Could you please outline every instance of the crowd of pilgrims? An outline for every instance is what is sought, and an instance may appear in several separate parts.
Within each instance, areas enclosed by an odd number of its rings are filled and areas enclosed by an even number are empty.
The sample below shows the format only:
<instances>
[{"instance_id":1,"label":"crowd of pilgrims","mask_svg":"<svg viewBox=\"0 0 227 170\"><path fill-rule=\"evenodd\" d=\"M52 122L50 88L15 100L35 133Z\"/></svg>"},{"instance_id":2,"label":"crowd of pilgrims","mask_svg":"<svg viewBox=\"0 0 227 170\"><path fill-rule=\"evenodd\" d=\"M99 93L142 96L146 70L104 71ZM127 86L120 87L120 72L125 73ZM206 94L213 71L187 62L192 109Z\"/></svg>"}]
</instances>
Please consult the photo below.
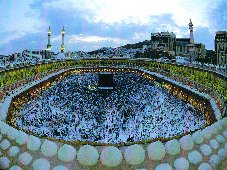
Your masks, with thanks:
<instances>
[{"instance_id":1,"label":"crowd of pilgrims","mask_svg":"<svg viewBox=\"0 0 227 170\"><path fill-rule=\"evenodd\" d=\"M107 143L134 142L134 141L145 140L161 137L165 138L170 137L201 128L206 122L203 114L172 95L166 90L156 85L151 81L133 73L114 73L114 89L111 91L101 90L97 88L98 78L98 74L94 73L83 73L81 74L72 74L66 77L56 84L51 86L48 90L44 91L40 96L26 104L20 111L19 115L16 120L16 123L19 128L28 130L40 136L48 137L70 141L83 141Z\"/></svg>"}]
</instances>

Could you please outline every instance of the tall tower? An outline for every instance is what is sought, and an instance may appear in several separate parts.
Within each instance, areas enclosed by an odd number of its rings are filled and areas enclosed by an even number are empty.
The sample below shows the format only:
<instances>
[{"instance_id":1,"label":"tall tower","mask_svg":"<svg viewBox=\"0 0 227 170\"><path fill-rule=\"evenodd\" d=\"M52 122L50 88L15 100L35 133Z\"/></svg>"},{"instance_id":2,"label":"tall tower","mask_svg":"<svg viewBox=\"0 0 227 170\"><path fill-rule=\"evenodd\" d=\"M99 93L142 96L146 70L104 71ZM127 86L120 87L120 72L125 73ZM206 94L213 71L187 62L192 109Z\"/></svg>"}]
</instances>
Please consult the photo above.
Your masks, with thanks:
<instances>
[{"instance_id":1,"label":"tall tower","mask_svg":"<svg viewBox=\"0 0 227 170\"><path fill-rule=\"evenodd\" d=\"M188 47L189 54L189 58L191 62L195 60L195 52L194 43L193 28L193 24L191 20L191 18L189 23L190 37L190 41Z\"/></svg>"},{"instance_id":2,"label":"tall tower","mask_svg":"<svg viewBox=\"0 0 227 170\"><path fill-rule=\"evenodd\" d=\"M61 53L64 53L65 48L64 43L64 36L65 32L64 25L61 32L62 38L61 51Z\"/></svg>"},{"instance_id":3,"label":"tall tower","mask_svg":"<svg viewBox=\"0 0 227 170\"><path fill-rule=\"evenodd\" d=\"M51 51L51 49L50 38L51 32L50 25L47 33L48 33L48 40L47 49L45 50L50 51Z\"/></svg>"}]
</instances>

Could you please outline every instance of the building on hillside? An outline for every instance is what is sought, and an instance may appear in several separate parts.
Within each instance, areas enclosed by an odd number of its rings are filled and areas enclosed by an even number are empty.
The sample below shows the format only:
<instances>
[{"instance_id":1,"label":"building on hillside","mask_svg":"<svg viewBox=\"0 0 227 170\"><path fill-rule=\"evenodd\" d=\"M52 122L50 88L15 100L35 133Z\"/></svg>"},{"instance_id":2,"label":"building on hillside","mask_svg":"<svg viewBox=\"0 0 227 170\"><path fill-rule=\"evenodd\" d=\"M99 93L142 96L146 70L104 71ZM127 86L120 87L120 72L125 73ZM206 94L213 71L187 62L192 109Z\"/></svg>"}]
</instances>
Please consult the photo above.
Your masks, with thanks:
<instances>
[{"instance_id":1,"label":"building on hillside","mask_svg":"<svg viewBox=\"0 0 227 170\"><path fill-rule=\"evenodd\" d=\"M164 51L173 52L175 51L176 39L176 35L172 32L163 32L159 33L159 32L157 33L151 33L151 48L154 50L159 50Z\"/></svg>"},{"instance_id":2,"label":"building on hillside","mask_svg":"<svg viewBox=\"0 0 227 170\"><path fill-rule=\"evenodd\" d=\"M215 50L217 57L217 64L224 65L226 65L227 63L227 31L218 31L217 33L216 31L215 40Z\"/></svg>"},{"instance_id":3,"label":"building on hillside","mask_svg":"<svg viewBox=\"0 0 227 170\"><path fill-rule=\"evenodd\" d=\"M50 56L54 54L54 53L48 50L34 49L27 49L22 52L22 56L26 59L30 60L34 60L39 61L45 59L49 59L52 57Z\"/></svg>"}]
</instances>

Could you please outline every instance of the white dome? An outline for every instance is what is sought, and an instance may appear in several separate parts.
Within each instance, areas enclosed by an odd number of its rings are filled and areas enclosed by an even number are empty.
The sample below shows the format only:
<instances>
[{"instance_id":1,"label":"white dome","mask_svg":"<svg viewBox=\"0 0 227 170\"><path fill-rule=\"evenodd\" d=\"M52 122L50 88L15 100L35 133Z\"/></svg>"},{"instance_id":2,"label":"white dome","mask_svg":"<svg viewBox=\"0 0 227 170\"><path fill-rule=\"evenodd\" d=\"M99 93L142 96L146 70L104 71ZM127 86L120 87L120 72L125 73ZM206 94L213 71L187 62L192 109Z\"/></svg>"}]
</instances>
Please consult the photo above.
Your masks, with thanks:
<instances>
[{"instance_id":1,"label":"white dome","mask_svg":"<svg viewBox=\"0 0 227 170\"><path fill-rule=\"evenodd\" d=\"M32 160L32 157L29 153L26 152L22 153L19 157L18 162L24 165L28 165Z\"/></svg>"},{"instance_id":2,"label":"white dome","mask_svg":"<svg viewBox=\"0 0 227 170\"><path fill-rule=\"evenodd\" d=\"M227 158L227 153L224 148L220 149L219 149L217 154L220 159L221 160L225 160L223 159Z\"/></svg>"},{"instance_id":3,"label":"white dome","mask_svg":"<svg viewBox=\"0 0 227 170\"><path fill-rule=\"evenodd\" d=\"M183 136L179 141L180 144L182 149L185 150L191 150L193 148L194 144L193 140L191 136L192 135L185 135L187 136Z\"/></svg>"},{"instance_id":4,"label":"white dome","mask_svg":"<svg viewBox=\"0 0 227 170\"><path fill-rule=\"evenodd\" d=\"M196 132L192 134L193 141L197 144L199 144L203 143L204 139L202 132L199 130L197 131Z\"/></svg>"},{"instance_id":5,"label":"white dome","mask_svg":"<svg viewBox=\"0 0 227 170\"><path fill-rule=\"evenodd\" d=\"M154 169L157 170L173 170L173 169L168 163L164 163L159 165Z\"/></svg>"},{"instance_id":6,"label":"white dome","mask_svg":"<svg viewBox=\"0 0 227 170\"><path fill-rule=\"evenodd\" d=\"M223 131L223 135L226 139L227 137L227 131Z\"/></svg>"},{"instance_id":7,"label":"white dome","mask_svg":"<svg viewBox=\"0 0 227 170\"><path fill-rule=\"evenodd\" d=\"M27 148L32 151L34 151L38 150L41 144L41 142L39 138L31 135L28 137L27 146Z\"/></svg>"},{"instance_id":8,"label":"white dome","mask_svg":"<svg viewBox=\"0 0 227 170\"><path fill-rule=\"evenodd\" d=\"M17 138L18 134L18 130L12 127L8 130L10 131L7 133L9 139L13 140Z\"/></svg>"},{"instance_id":9,"label":"white dome","mask_svg":"<svg viewBox=\"0 0 227 170\"><path fill-rule=\"evenodd\" d=\"M10 164L10 160L6 157L1 157L0 160L0 169L8 169L8 168Z\"/></svg>"},{"instance_id":10,"label":"white dome","mask_svg":"<svg viewBox=\"0 0 227 170\"><path fill-rule=\"evenodd\" d=\"M68 170L68 168L62 165L57 165L59 166L56 166L52 169L55 170Z\"/></svg>"},{"instance_id":11,"label":"white dome","mask_svg":"<svg viewBox=\"0 0 227 170\"><path fill-rule=\"evenodd\" d=\"M188 160L183 157L179 157L181 158L177 158L174 162L174 166L176 169L177 170L188 170L189 168L189 164Z\"/></svg>"},{"instance_id":12,"label":"white dome","mask_svg":"<svg viewBox=\"0 0 227 170\"><path fill-rule=\"evenodd\" d=\"M14 166L13 166L8 170L22 170L22 168L16 165Z\"/></svg>"},{"instance_id":13,"label":"white dome","mask_svg":"<svg viewBox=\"0 0 227 170\"><path fill-rule=\"evenodd\" d=\"M164 159L164 157L166 153L164 145L163 146L162 142L158 141L156 142L151 143L147 148L148 154L148 155L151 160L161 160L163 157Z\"/></svg>"},{"instance_id":14,"label":"white dome","mask_svg":"<svg viewBox=\"0 0 227 170\"><path fill-rule=\"evenodd\" d=\"M11 157L15 157L18 153L19 152L19 148L16 146L12 146L8 151L8 155Z\"/></svg>"},{"instance_id":15,"label":"white dome","mask_svg":"<svg viewBox=\"0 0 227 170\"><path fill-rule=\"evenodd\" d=\"M84 166L92 166L96 164L97 164L97 163L99 159L99 155L98 151L95 147L88 145L87 145L80 147L80 148L77 154L77 158L78 162Z\"/></svg>"},{"instance_id":16,"label":"white dome","mask_svg":"<svg viewBox=\"0 0 227 170\"><path fill-rule=\"evenodd\" d=\"M220 143L224 143L225 142L225 138L221 135L220 134L216 136L215 139Z\"/></svg>"},{"instance_id":17,"label":"white dome","mask_svg":"<svg viewBox=\"0 0 227 170\"><path fill-rule=\"evenodd\" d=\"M179 142L175 139L168 141L165 145L165 149L168 154L171 155L176 155L180 153L180 147Z\"/></svg>"},{"instance_id":18,"label":"white dome","mask_svg":"<svg viewBox=\"0 0 227 170\"><path fill-rule=\"evenodd\" d=\"M223 125L222 125L221 121L217 121L219 122L215 122L214 124L218 130L222 130L223 129Z\"/></svg>"},{"instance_id":19,"label":"white dome","mask_svg":"<svg viewBox=\"0 0 227 170\"><path fill-rule=\"evenodd\" d=\"M102 151L100 156L100 160L102 164L108 167L116 167L120 165L122 161L123 156L122 155L121 151L117 148L113 146L109 146L107 147Z\"/></svg>"},{"instance_id":20,"label":"white dome","mask_svg":"<svg viewBox=\"0 0 227 170\"><path fill-rule=\"evenodd\" d=\"M203 163L199 166L198 170L212 170L212 167L207 163Z\"/></svg>"},{"instance_id":21,"label":"white dome","mask_svg":"<svg viewBox=\"0 0 227 170\"><path fill-rule=\"evenodd\" d=\"M10 142L6 139L4 139L0 144L0 148L3 150L5 150L9 148L10 146Z\"/></svg>"},{"instance_id":22,"label":"white dome","mask_svg":"<svg viewBox=\"0 0 227 170\"><path fill-rule=\"evenodd\" d=\"M211 140L210 141L210 145L212 149L217 149L219 146L219 142L218 144L217 140L213 139Z\"/></svg>"},{"instance_id":23,"label":"white dome","mask_svg":"<svg viewBox=\"0 0 227 170\"><path fill-rule=\"evenodd\" d=\"M36 160L32 163L34 164L32 165L34 170L50 170L50 164L48 160L41 158Z\"/></svg>"},{"instance_id":24,"label":"white dome","mask_svg":"<svg viewBox=\"0 0 227 170\"><path fill-rule=\"evenodd\" d=\"M212 155L210 158L209 162L211 166L216 166L219 162L220 160L218 156L216 155Z\"/></svg>"},{"instance_id":25,"label":"white dome","mask_svg":"<svg viewBox=\"0 0 227 170\"><path fill-rule=\"evenodd\" d=\"M206 144L204 144L200 146L200 149L203 154L203 155L207 156L211 154L212 152L212 150L210 146Z\"/></svg>"},{"instance_id":26,"label":"white dome","mask_svg":"<svg viewBox=\"0 0 227 170\"><path fill-rule=\"evenodd\" d=\"M18 134L16 139L16 143L20 145L22 145L26 143L28 139L28 134L26 134L26 133L22 131L18 131Z\"/></svg>"},{"instance_id":27,"label":"white dome","mask_svg":"<svg viewBox=\"0 0 227 170\"><path fill-rule=\"evenodd\" d=\"M65 162L69 162L74 160L76 156L76 150L73 146L65 144L59 148L58 153L58 158L63 161Z\"/></svg>"},{"instance_id":28,"label":"white dome","mask_svg":"<svg viewBox=\"0 0 227 170\"><path fill-rule=\"evenodd\" d=\"M3 135L8 133L8 132L11 127L12 126L10 126L4 122L2 123L1 124L1 134L3 134Z\"/></svg>"},{"instance_id":29,"label":"white dome","mask_svg":"<svg viewBox=\"0 0 227 170\"><path fill-rule=\"evenodd\" d=\"M189 152L188 157L189 161L193 164L197 164L201 162L202 160L202 156L199 152L194 150L194 151Z\"/></svg>"},{"instance_id":30,"label":"white dome","mask_svg":"<svg viewBox=\"0 0 227 170\"><path fill-rule=\"evenodd\" d=\"M58 147L57 146L54 142L47 140L45 140L42 145L41 147L41 151L43 155L49 157L54 156L57 152Z\"/></svg>"},{"instance_id":31,"label":"white dome","mask_svg":"<svg viewBox=\"0 0 227 170\"><path fill-rule=\"evenodd\" d=\"M145 157L145 151L142 146L141 146L137 144L133 145L132 145L128 147L127 147L124 153L125 161L128 163L126 164L133 165L137 165L142 163L143 161L144 163Z\"/></svg>"},{"instance_id":32,"label":"white dome","mask_svg":"<svg viewBox=\"0 0 227 170\"><path fill-rule=\"evenodd\" d=\"M211 137L211 131L209 126L207 127L206 128L202 130L202 133L205 139L210 139Z\"/></svg>"}]
</instances>

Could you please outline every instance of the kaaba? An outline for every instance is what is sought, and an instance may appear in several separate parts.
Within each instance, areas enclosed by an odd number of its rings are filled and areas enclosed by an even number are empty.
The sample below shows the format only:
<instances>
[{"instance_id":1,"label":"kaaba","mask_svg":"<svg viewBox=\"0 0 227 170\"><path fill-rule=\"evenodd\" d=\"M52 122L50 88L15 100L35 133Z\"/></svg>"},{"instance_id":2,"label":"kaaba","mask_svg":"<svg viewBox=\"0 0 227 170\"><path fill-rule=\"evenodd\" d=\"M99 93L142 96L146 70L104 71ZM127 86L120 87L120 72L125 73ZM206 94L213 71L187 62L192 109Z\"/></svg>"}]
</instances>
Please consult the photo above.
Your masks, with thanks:
<instances>
[{"instance_id":1,"label":"kaaba","mask_svg":"<svg viewBox=\"0 0 227 170\"><path fill-rule=\"evenodd\" d=\"M105 90L112 90L114 86L113 77L113 73L107 72L103 72L98 74L99 75L98 84L98 89Z\"/></svg>"}]
</instances>

